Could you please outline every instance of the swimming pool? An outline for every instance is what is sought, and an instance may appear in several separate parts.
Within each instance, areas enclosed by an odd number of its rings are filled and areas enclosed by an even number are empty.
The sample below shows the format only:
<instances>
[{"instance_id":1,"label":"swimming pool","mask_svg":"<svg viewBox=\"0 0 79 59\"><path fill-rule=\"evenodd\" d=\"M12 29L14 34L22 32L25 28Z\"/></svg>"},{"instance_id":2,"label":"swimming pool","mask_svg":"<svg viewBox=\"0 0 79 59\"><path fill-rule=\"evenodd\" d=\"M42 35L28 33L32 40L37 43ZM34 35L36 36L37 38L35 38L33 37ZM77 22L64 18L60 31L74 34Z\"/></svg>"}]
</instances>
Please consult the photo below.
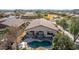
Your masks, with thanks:
<instances>
[{"instance_id":1,"label":"swimming pool","mask_svg":"<svg viewBox=\"0 0 79 59\"><path fill-rule=\"evenodd\" d=\"M28 43L28 46L34 48L43 47L47 47L52 45L52 43L48 41L43 41L41 42L35 41Z\"/></svg>"}]
</instances>

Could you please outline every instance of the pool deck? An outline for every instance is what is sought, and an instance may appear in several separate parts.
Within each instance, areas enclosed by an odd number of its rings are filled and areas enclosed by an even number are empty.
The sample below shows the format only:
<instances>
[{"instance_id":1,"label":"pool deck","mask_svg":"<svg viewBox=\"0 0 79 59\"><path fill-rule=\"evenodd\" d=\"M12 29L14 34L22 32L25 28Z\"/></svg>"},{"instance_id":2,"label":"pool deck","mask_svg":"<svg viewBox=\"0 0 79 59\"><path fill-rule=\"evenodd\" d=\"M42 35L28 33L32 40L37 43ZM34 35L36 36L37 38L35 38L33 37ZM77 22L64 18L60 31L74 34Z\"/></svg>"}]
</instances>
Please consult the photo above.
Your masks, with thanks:
<instances>
[{"instance_id":1,"label":"pool deck","mask_svg":"<svg viewBox=\"0 0 79 59\"><path fill-rule=\"evenodd\" d=\"M51 40L47 39L40 39L42 40L30 38L27 38L23 41L28 43L34 41L39 41L39 42L43 41L47 41L51 42Z\"/></svg>"}]
</instances>

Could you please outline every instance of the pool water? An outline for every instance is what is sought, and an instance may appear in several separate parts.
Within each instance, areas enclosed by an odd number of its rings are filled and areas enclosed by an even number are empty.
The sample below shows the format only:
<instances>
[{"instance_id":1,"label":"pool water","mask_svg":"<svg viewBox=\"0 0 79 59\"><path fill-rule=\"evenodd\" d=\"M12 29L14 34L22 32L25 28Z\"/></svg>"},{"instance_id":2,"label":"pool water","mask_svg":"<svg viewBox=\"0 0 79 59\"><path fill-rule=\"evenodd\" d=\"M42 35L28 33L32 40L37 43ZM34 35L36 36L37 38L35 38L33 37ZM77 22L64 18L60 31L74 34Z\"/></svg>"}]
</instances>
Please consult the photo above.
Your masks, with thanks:
<instances>
[{"instance_id":1,"label":"pool water","mask_svg":"<svg viewBox=\"0 0 79 59\"><path fill-rule=\"evenodd\" d=\"M28 46L34 48L43 47L47 47L52 45L52 43L48 41L43 41L41 42L35 41L28 43Z\"/></svg>"}]
</instances>

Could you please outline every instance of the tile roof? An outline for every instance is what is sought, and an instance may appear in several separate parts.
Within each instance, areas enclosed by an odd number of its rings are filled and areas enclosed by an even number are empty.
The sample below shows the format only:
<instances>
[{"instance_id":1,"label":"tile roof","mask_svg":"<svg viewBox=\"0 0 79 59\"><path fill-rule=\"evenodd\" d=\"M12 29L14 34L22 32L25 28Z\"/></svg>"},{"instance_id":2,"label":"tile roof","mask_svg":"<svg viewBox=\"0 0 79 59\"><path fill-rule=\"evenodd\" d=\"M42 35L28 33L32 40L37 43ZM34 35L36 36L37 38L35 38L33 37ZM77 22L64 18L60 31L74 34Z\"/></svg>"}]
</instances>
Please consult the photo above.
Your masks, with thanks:
<instances>
[{"instance_id":1,"label":"tile roof","mask_svg":"<svg viewBox=\"0 0 79 59\"><path fill-rule=\"evenodd\" d=\"M0 24L2 24L10 26L17 27L21 26L24 22L22 19L11 18L7 18L7 20L5 20L5 21Z\"/></svg>"},{"instance_id":2,"label":"tile roof","mask_svg":"<svg viewBox=\"0 0 79 59\"><path fill-rule=\"evenodd\" d=\"M42 18L40 19L36 19L31 22L27 27L26 30L32 28L36 27L41 25L55 30L59 30L58 29L55 25L55 24L52 23L52 22Z\"/></svg>"},{"instance_id":3,"label":"tile roof","mask_svg":"<svg viewBox=\"0 0 79 59\"><path fill-rule=\"evenodd\" d=\"M0 21L1 22L6 20L8 18L1 18Z\"/></svg>"}]
</instances>

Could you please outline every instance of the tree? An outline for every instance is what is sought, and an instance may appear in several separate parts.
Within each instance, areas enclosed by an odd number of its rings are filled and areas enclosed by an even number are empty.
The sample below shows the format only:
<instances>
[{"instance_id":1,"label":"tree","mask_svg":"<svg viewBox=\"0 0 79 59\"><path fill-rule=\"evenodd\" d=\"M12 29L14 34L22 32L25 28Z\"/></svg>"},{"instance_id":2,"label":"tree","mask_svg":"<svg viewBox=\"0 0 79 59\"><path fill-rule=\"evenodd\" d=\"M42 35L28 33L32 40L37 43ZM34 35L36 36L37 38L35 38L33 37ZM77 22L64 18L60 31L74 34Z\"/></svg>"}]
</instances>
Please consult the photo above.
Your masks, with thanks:
<instances>
[{"instance_id":1,"label":"tree","mask_svg":"<svg viewBox=\"0 0 79 59\"><path fill-rule=\"evenodd\" d=\"M70 33L73 34L74 38L74 43L76 41L78 33L79 33L79 18L75 17L72 17L71 20L69 28Z\"/></svg>"},{"instance_id":2,"label":"tree","mask_svg":"<svg viewBox=\"0 0 79 59\"><path fill-rule=\"evenodd\" d=\"M57 32L55 38L54 36L53 45L53 49L56 50L72 50L76 48L76 47L73 41L67 36L63 33L58 32L58 34Z\"/></svg>"},{"instance_id":3,"label":"tree","mask_svg":"<svg viewBox=\"0 0 79 59\"><path fill-rule=\"evenodd\" d=\"M14 10L14 15L16 16L20 16L21 14L18 10Z\"/></svg>"},{"instance_id":4,"label":"tree","mask_svg":"<svg viewBox=\"0 0 79 59\"><path fill-rule=\"evenodd\" d=\"M39 18L43 18L42 14L41 13L37 13L37 17Z\"/></svg>"},{"instance_id":5,"label":"tree","mask_svg":"<svg viewBox=\"0 0 79 59\"><path fill-rule=\"evenodd\" d=\"M57 20L56 23L61 26L65 29L69 28L68 27L68 24L66 19L60 19L62 20Z\"/></svg>"},{"instance_id":6,"label":"tree","mask_svg":"<svg viewBox=\"0 0 79 59\"><path fill-rule=\"evenodd\" d=\"M5 14L2 12L0 12L0 18L3 18Z\"/></svg>"},{"instance_id":7,"label":"tree","mask_svg":"<svg viewBox=\"0 0 79 59\"><path fill-rule=\"evenodd\" d=\"M0 29L0 40L3 39L3 38L5 35L6 34L9 32L9 28L7 26L6 28Z\"/></svg>"}]
</instances>

